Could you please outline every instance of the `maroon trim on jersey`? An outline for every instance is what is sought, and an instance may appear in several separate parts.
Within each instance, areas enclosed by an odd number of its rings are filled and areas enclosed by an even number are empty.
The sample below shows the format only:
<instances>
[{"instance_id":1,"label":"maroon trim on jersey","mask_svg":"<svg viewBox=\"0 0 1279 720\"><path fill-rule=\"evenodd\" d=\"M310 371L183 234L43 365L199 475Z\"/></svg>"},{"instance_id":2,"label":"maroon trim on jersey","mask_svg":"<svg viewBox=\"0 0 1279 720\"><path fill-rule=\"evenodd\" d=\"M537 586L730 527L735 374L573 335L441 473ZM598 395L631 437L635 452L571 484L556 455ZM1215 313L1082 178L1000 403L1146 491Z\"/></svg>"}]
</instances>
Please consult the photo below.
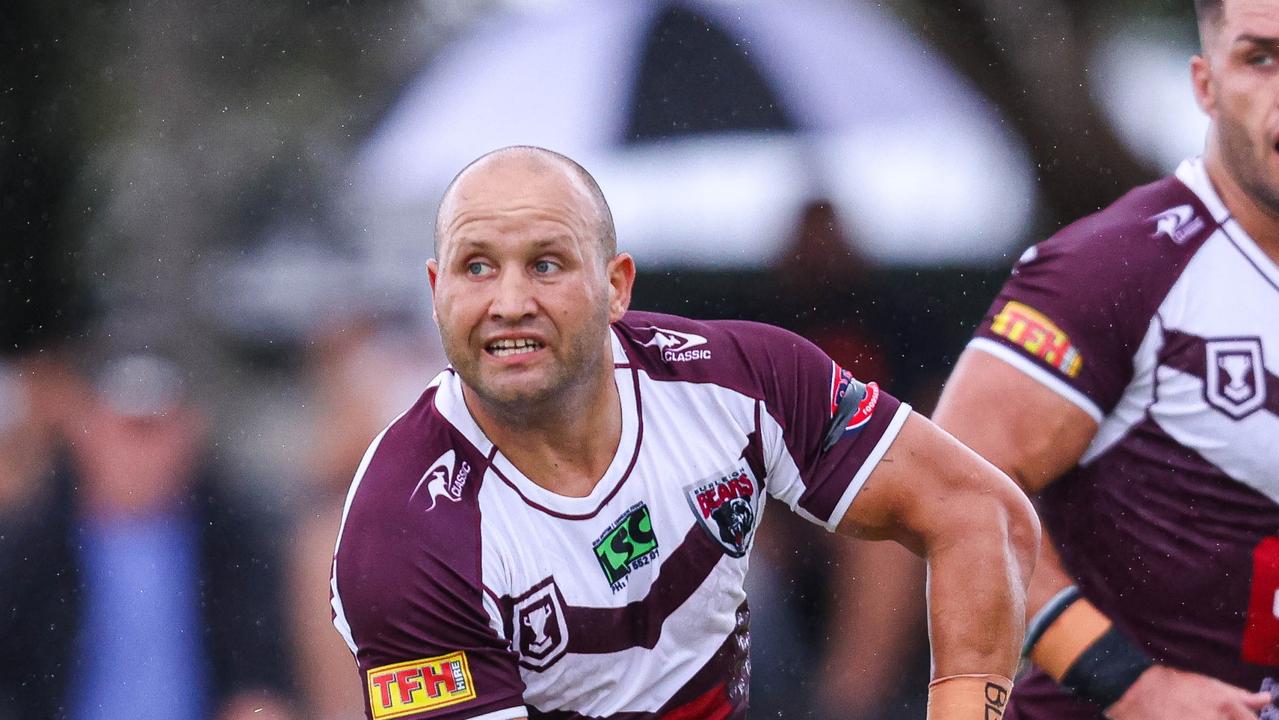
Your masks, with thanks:
<instances>
[{"instance_id":1,"label":"maroon trim on jersey","mask_svg":"<svg viewBox=\"0 0 1279 720\"><path fill-rule=\"evenodd\" d=\"M563 605L564 619L568 636L567 653L602 654L622 651L634 647L653 648L659 640L665 620L689 599L715 568L726 552L695 522L681 543L659 567L658 573L645 597L621 607L609 608ZM520 596L504 596L498 601L503 613L504 628L508 638L513 637L514 609L517 603L553 582L553 578L547 578Z\"/></svg>"},{"instance_id":2,"label":"maroon trim on jersey","mask_svg":"<svg viewBox=\"0 0 1279 720\"><path fill-rule=\"evenodd\" d=\"M1077 221L1035 247L1032 257L1018 263L981 323L975 335L1002 344L1056 376L1095 403L1104 415L1111 412L1132 379L1132 359L1160 305L1198 250L1220 227L1196 193L1173 176L1132 190L1106 209ZM1023 344L992 330L992 323L1010 301L1022 303L1050 320L1066 335L1070 346L1080 353L1082 363L1074 376L1029 351ZM1179 226L1169 228L1170 210L1190 205L1193 213Z\"/></svg>"},{"instance_id":3,"label":"maroon trim on jersey","mask_svg":"<svg viewBox=\"0 0 1279 720\"><path fill-rule=\"evenodd\" d=\"M855 468L843 482L818 482L806 483L805 490L799 500L799 505L815 516L824 520L831 517L836 506L847 490L849 482L855 473ZM896 415L901 405L900 401L882 392L880 401L869 421L859 432L880 440ZM839 440L826 454L836 456L841 453L851 454L856 445ZM862 457L855 462L858 468L873 449L873 447L856 450ZM835 467L848 467L850 463L838 462Z\"/></svg>"},{"instance_id":4,"label":"maroon trim on jersey","mask_svg":"<svg viewBox=\"0 0 1279 720\"><path fill-rule=\"evenodd\" d=\"M1209 675L1242 687L1257 688L1268 670L1241 660L1241 646L1246 612L1250 601L1253 547L1279 529L1279 505L1256 490L1233 479L1194 450L1179 444L1147 415L1123 439L1087 465L1077 468L1045 489L1038 507L1048 535L1052 537L1065 567L1083 593L1128 636L1134 638L1158 662Z\"/></svg>"},{"instance_id":5,"label":"maroon trim on jersey","mask_svg":"<svg viewBox=\"0 0 1279 720\"><path fill-rule=\"evenodd\" d=\"M643 441L644 427L643 405L637 370L631 366L632 383L634 388L634 404L637 421L636 437L632 456L627 466L614 486L595 508L589 512L580 514L563 513L546 507L526 496L514 482L510 479L495 465L490 465L491 471L514 492L527 505L553 517L566 520L588 520L594 518L620 490L629 478L638 460ZM499 452L495 445L490 460Z\"/></svg>"},{"instance_id":6,"label":"maroon trim on jersey","mask_svg":"<svg viewBox=\"0 0 1279 720\"><path fill-rule=\"evenodd\" d=\"M336 556L337 588L355 645L367 713L371 712L364 673L374 668L465 651L477 697L435 716L443 717L467 716L522 704L524 686L507 640L493 631L483 607L480 513L477 500L487 461L434 407L436 388L429 388L414 406L385 431L352 498ZM456 499L442 497L429 511L423 502L408 502L416 486L446 452L455 453L455 470L466 463L472 466Z\"/></svg>"},{"instance_id":7,"label":"maroon trim on jersey","mask_svg":"<svg viewBox=\"0 0 1279 720\"><path fill-rule=\"evenodd\" d=\"M845 438L824 454L820 447L830 422L830 380L833 361L811 342L784 329L760 323L731 320L701 322L658 313L630 312L614 326L629 358L653 380L713 384L757 400L781 428L785 446L799 470L805 489L799 505L824 523L879 440L900 403L883 392L873 420L861 433ZM706 343L686 346L695 352L708 351L708 357L678 352L669 360L655 329L704 338Z\"/></svg>"},{"instance_id":8,"label":"maroon trim on jersey","mask_svg":"<svg viewBox=\"0 0 1279 720\"><path fill-rule=\"evenodd\" d=\"M543 711L530 706L530 720L745 720L748 706L750 668L748 659L749 645L749 610L744 602L737 612L737 625L717 651L680 690L656 712L622 712L602 718L564 710Z\"/></svg>"},{"instance_id":9,"label":"maroon trim on jersey","mask_svg":"<svg viewBox=\"0 0 1279 720\"><path fill-rule=\"evenodd\" d=\"M1221 221L1223 228L1223 233L1235 249L1272 288L1279 292L1279 286L1273 278L1272 274L1268 272L1259 266L1250 253L1244 250L1232 233L1224 229L1225 224L1231 220L1232 216L1228 216Z\"/></svg>"},{"instance_id":10,"label":"maroon trim on jersey","mask_svg":"<svg viewBox=\"0 0 1279 720\"><path fill-rule=\"evenodd\" d=\"M747 437L746 445L743 450L741 456L747 463L759 483L761 491L765 491L767 486L767 476L766 461L762 443L761 412L762 402L756 401L754 408L754 429Z\"/></svg>"},{"instance_id":11,"label":"maroon trim on jersey","mask_svg":"<svg viewBox=\"0 0 1279 720\"><path fill-rule=\"evenodd\" d=\"M1163 334L1163 345L1159 354L1158 363L1194 376L1207 383L1207 343L1216 340L1256 339L1231 337L1215 338L1205 338L1178 330L1164 329ZM1260 372L1263 376L1266 396L1264 404L1259 407L1279 417L1279 376L1269 372L1265 367L1251 368L1251 372Z\"/></svg>"},{"instance_id":12,"label":"maroon trim on jersey","mask_svg":"<svg viewBox=\"0 0 1279 720\"><path fill-rule=\"evenodd\" d=\"M569 630L569 652L591 654L618 652L633 647L654 648L661 636L663 624L670 615L687 601L704 582L726 553L696 522L689 530L679 547L662 564L645 598L617 608L604 608L569 606L565 608Z\"/></svg>"}]
</instances>

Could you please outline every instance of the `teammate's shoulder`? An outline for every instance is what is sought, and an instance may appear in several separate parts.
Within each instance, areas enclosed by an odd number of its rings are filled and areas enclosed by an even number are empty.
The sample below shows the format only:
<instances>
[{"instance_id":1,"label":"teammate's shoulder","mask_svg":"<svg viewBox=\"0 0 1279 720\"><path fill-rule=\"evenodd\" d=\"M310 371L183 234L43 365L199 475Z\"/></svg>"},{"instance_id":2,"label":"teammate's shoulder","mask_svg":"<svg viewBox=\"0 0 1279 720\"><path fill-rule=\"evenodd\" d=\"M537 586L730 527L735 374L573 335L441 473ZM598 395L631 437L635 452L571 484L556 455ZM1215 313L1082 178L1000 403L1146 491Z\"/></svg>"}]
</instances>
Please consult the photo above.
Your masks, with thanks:
<instances>
[{"instance_id":1,"label":"teammate's shoulder","mask_svg":"<svg viewBox=\"0 0 1279 720\"><path fill-rule=\"evenodd\" d=\"M630 362L653 378L714 383L749 392L758 387L760 378L773 365L813 353L820 353L812 343L791 331L764 323L740 320L694 320L678 316L648 312L631 311L615 325Z\"/></svg>"},{"instance_id":2,"label":"teammate's shoulder","mask_svg":"<svg viewBox=\"0 0 1279 720\"><path fill-rule=\"evenodd\" d=\"M1071 223L1039 246L1041 251L1088 253L1099 264L1112 259L1166 261L1194 253L1215 227L1212 216L1199 197L1177 177L1170 175L1159 180L1133 189L1105 208Z\"/></svg>"}]
</instances>

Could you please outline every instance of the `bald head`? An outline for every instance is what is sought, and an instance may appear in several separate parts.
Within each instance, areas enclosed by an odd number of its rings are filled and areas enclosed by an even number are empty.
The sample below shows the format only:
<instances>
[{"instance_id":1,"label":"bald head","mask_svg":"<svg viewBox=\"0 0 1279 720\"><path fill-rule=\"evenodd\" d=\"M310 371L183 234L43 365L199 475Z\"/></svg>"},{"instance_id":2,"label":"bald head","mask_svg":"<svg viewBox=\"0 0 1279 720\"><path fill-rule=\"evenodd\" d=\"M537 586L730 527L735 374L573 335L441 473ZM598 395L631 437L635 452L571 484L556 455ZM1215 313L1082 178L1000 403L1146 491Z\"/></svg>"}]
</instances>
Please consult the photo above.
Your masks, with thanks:
<instances>
[{"instance_id":1,"label":"bald head","mask_svg":"<svg viewBox=\"0 0 1279 720\"><path fill-rule=\"evenodd\" d=\"M451 182L442 196L435 222L435 254L439 255L441 241L447 234L462 201L467 197L488 188L512 182L527 183L566 184L581 201L581 210L592 221L602 262L606 262L616 255L616 233L611 211L597 182L581 165L560 153L534 146L510 146L486 153L463 168Z\"/></svg>"}]
</instances>

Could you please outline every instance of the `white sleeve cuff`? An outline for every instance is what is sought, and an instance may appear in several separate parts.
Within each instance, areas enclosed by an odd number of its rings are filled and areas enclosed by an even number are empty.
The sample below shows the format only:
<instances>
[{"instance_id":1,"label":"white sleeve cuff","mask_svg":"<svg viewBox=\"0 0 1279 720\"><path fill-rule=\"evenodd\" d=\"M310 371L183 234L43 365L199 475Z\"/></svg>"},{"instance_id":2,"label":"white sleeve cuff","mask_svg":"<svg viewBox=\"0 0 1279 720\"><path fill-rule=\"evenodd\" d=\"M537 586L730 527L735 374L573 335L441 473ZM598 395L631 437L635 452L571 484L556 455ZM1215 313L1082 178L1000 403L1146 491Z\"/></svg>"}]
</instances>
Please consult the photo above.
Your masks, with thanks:
<instances>
[{"instance_id":1,"label":"white sleeve cuff","mask_svg":"<svg viewBox=\"0 0 1279 720\"><path fill-rule=\"evenodd\" d=\"M872 472L897 436L913 409L908 403L902 402L877 443L852 479L832 512L830 519L825 523L826 529L832 532L836 530L856 496Z\"/></svg>"}]
</instances>

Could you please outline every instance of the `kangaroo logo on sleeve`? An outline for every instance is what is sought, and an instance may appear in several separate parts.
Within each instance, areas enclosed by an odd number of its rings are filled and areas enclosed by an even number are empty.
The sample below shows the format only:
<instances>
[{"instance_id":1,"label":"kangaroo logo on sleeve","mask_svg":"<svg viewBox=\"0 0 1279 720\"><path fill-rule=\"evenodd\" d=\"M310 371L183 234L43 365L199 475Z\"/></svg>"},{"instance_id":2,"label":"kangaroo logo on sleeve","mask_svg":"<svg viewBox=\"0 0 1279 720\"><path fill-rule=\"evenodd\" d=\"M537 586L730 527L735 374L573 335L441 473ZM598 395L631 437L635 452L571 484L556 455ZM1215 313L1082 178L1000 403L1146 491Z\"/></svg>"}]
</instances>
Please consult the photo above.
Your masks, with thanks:
<instances>
[{"instance_id":1,"label":"kangaroo logo on sleeve","mask_svg":"<svg viewBox=\"0 0 1279 720\"><path fill-rule=\"evenodd\" d=\"M643 344L643 347L656 347L660 352L662 359L667 362L685 362L693 360L708 360L712 356L709 348L695 349L707 344L708 339L700 335L651 326L647 328L654 333L652 338Z\"/></svg>"},{"instance_id":2,"label":"kangaroo logo on sleeve","mask_svg":"<svg viewBox=\"0 0 1279 720\"><path fill-rule=\"evenodd\" d=\"M1205 220L1195 215L1194 208L1190 205L1180 205L1166 210L1150 218L1156 225L1153 237L1166 236L1176 244L1181 245L1205 227Z\"/></svg>"},{"instance_id":3,"label":"kangaroo logo on sleeve","mask_svg":"<svg viewBox=\"0 0 1279 720\"><path fill-rule=\"evenodd\" d=\"M429 512L435 508L441 498L454 502L459 501L471 470L469 463L463 461L455 474L456 457L454 450L449 450L429 466L410 495L409 502L424 488L430 502L424 511Z\"/></svg>"},{"instance_id":4,"label":"kangaroo logo on sleeve","mask_svg":"<svg viewBox=\"0 0 1279 720\"><path fill-rule=\"evenodd\" d=\"M1212 340L1205 342L1206 357L1205 399L1208 404L1235 420L1240 420L1263 407L1266 401L1266 383L1261 341L1255 337Z\"/></svg>"}]
</instances>

